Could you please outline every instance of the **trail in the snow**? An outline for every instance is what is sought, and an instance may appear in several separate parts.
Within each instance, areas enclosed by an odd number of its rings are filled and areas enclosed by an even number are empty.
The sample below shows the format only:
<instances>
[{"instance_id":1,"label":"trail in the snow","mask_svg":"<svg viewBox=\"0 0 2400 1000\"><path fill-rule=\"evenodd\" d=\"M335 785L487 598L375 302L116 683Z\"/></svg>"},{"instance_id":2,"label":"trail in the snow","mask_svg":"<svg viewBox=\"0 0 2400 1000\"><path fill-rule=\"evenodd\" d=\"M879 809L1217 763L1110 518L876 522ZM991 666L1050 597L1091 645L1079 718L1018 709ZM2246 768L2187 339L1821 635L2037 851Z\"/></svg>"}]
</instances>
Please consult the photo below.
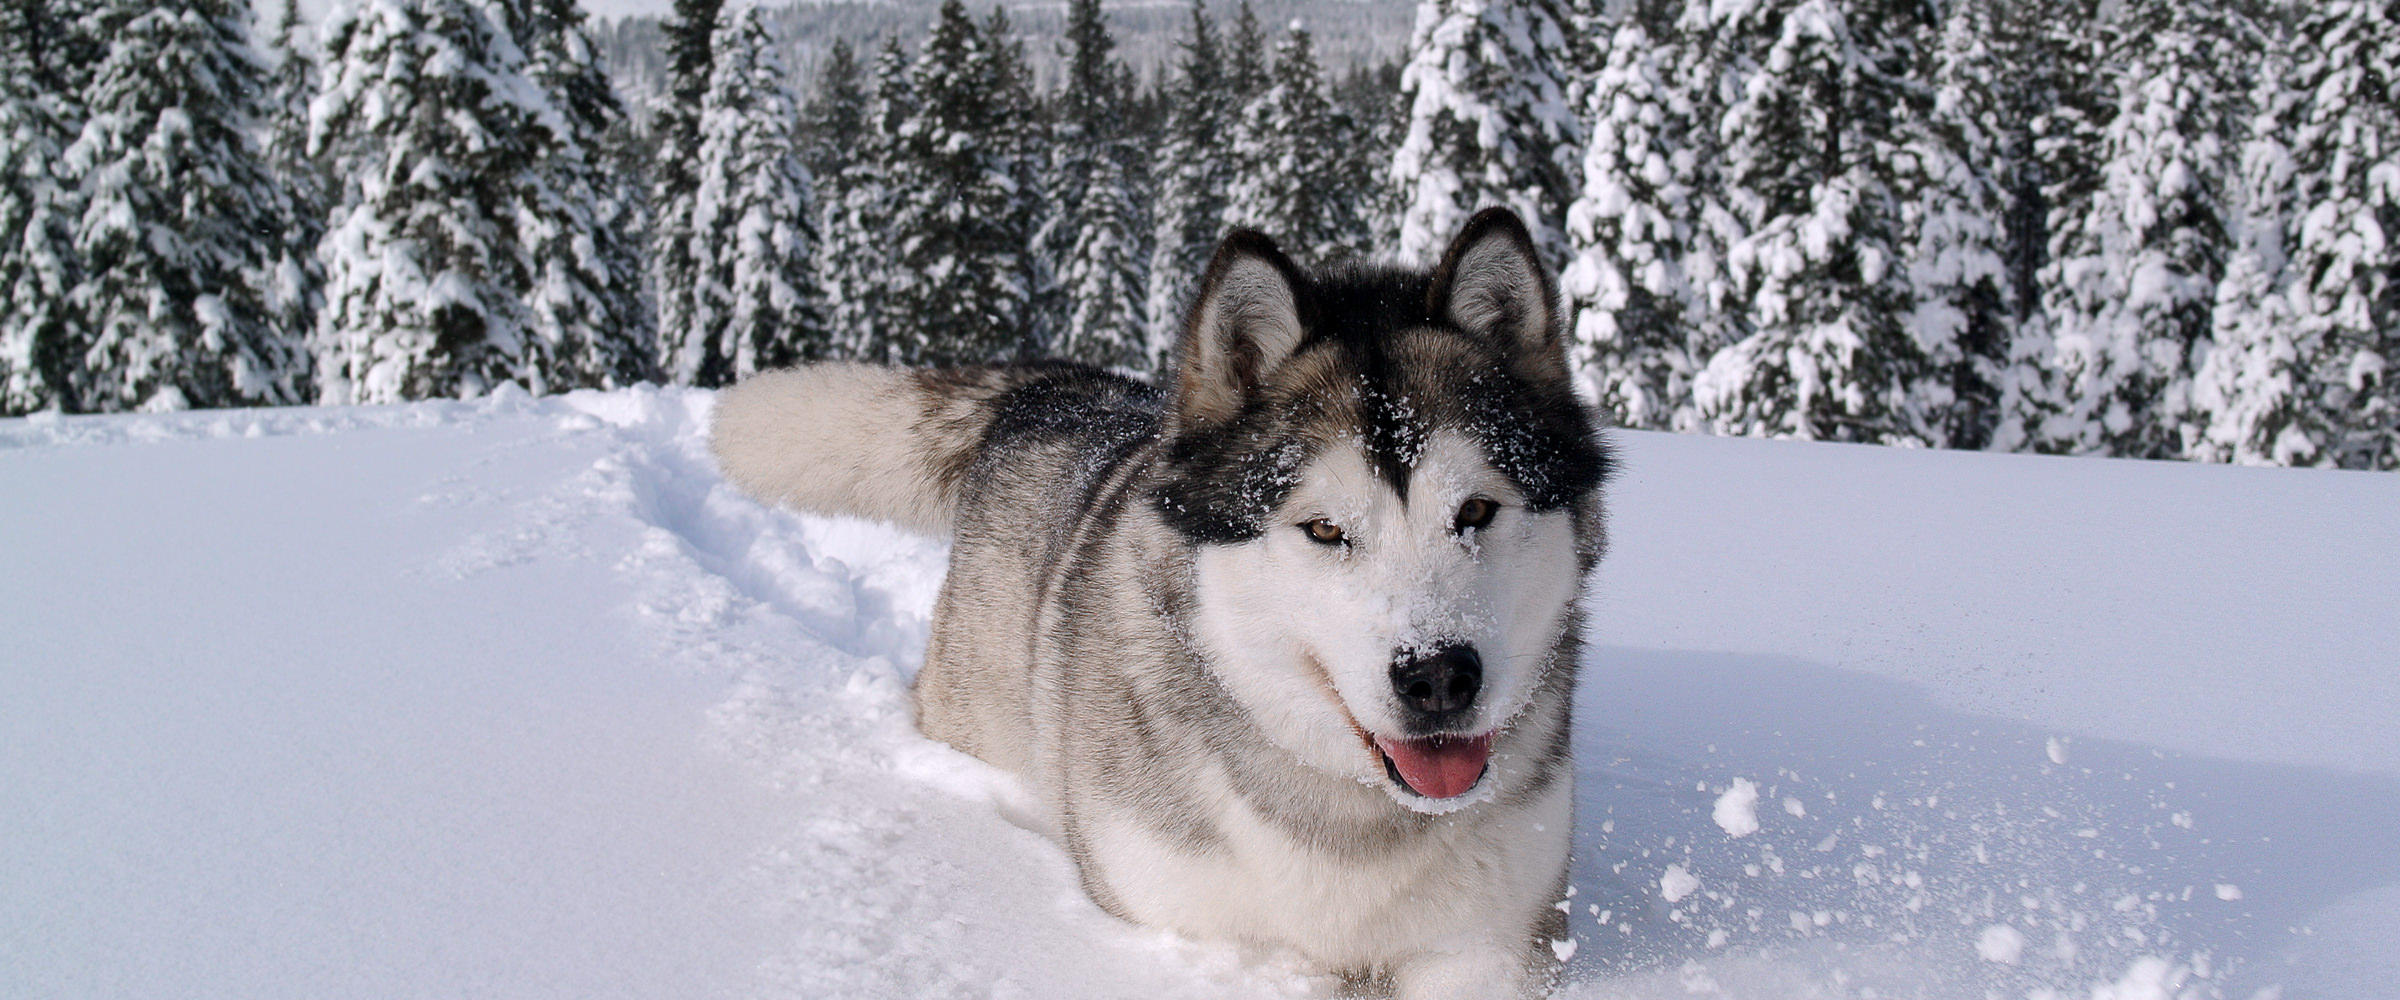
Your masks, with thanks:
<instances>
[{"instance_id":1,"label":"trail in the snow","mask_svg":"<svg viewBox=\"0 0 2400 1000\"><path fill-rule=\"evenodd\" d=\"M1294 994L1309 987L1305 979L1227 947L1189 942L1115 921L1089 903L1056 845L1006 818L1030 813L1015 780L914 732L905 684L922 657L930 610L947 563L947 544L867 523L797 516L763 508L724 485L704 447L710 395L640 393L571 399L581 412L566 424L595 423L619 441L583 487L631 512L646 525L641 545L616 566L636 579L641 613L694 668L728 675L733 693L711 713L723 741L796 804L789 835L757 858L756 873L791 945L761 972L770 989L809 997L1073 996L1252 997Z\"/></svg>"}]
</instances>

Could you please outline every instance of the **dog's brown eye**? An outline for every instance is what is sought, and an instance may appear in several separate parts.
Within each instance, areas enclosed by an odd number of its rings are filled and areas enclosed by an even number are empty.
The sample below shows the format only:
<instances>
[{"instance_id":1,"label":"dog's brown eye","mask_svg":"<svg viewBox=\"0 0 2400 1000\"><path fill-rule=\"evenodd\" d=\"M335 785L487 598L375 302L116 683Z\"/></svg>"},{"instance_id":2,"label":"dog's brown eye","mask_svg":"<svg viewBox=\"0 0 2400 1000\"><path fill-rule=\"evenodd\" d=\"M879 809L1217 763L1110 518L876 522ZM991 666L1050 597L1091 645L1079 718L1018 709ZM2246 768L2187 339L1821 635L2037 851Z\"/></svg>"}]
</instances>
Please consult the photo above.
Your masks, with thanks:
<instances>
[{"instance_id":1,"label":"dog's brown eye","mask_svg":"<svg viewBox=\"0 0 2400 1000\"><path fill-rule=\"evenodd\" d=\"M1455 527L1460 530L1483 527L1489 524L1498 511L1498 505L1492 501L1482 498L1472 498L1462 504L1456 515Z\"/></svg>"},{"instance_id":2,"label":"dog's brown eye","mask_svg":"<svg viewBox=\"0 0 2400 1000\"><path fill-rule=\"evenodd\" d=\"M1345 536L1342 528L1320 517L1299 525L1311 540L1321 544L1334 545L1343 543Z\"/></svg>"}]
</instances>

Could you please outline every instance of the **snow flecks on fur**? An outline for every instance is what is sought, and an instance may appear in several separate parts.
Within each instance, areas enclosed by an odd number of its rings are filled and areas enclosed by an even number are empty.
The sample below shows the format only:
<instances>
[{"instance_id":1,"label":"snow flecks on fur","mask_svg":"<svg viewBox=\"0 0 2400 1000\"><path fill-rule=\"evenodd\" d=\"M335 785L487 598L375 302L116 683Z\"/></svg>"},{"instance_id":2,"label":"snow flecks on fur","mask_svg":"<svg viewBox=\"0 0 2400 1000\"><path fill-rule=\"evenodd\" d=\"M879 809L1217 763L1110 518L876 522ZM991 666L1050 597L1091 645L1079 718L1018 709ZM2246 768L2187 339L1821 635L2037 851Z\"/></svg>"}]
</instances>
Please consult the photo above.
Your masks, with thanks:
<instances>
[{"instance_id":1,"label":"snow flecks on fur","mask_svg":"<svg viewBox=\"0 0 2400 1000\"><path fill-rule=\"evenodd\" d=\"M1373 782L1385 790L1397 802L1411 811L1428 815L1449 815L1495 799L1499 793L1498 782L1487 777L1462 794L1440 799L1405 793L1394 787L1390 781Z\"/></svg>"}]
</instances>

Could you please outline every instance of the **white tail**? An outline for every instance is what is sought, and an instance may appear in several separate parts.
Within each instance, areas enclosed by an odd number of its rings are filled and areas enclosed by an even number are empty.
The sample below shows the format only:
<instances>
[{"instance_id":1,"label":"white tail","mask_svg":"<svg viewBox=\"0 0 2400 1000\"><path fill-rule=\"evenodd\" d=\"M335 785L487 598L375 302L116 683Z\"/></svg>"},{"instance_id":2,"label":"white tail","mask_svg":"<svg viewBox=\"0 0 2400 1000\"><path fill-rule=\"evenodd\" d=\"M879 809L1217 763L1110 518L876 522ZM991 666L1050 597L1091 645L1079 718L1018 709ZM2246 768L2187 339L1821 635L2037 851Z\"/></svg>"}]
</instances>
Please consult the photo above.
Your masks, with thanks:
<instances>
[{"instance_id":1,"label":"white tail","mask_svg":"<svg viewBox=\"0 0 2400 1000\"><path fill-rule=\"evenodd\" d=\"M984 366L936 370L914 370L846 362L830 362L759 374L721 393L711 429L711 446L728 481L759 500L805 511L866 517L933 535L949 535L961 483L974 460L992 416L991 400L1046 373L1040 368Z\"/></svg>"}]
</instances>

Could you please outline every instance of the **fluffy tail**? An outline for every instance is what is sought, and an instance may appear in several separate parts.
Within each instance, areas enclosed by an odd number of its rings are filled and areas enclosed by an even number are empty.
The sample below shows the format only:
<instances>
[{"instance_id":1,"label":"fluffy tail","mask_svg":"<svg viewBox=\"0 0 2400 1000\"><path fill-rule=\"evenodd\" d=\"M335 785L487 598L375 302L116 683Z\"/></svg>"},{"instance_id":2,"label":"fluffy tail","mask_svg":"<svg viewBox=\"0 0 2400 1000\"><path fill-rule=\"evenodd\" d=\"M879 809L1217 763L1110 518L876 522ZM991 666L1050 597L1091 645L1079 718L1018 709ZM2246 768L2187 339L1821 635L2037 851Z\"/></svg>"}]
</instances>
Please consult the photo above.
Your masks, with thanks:
<instances>
[{"instance_id":1,"label":"fluffy tail","mask_svg":"<svg viewBox=\"0 0 2400 1000\"><path fill-rule=\"evenodd\" d=\"M844 362L830 362L759 374L720 394L715 411L710 444L728 481L755 498L801 510L873 518L932 535L949 534L962 480L971 466L993 415L992 399L1048 373L1038 367L987 366L939 370L913 370Z\"/></svg>"}]
</instances>

